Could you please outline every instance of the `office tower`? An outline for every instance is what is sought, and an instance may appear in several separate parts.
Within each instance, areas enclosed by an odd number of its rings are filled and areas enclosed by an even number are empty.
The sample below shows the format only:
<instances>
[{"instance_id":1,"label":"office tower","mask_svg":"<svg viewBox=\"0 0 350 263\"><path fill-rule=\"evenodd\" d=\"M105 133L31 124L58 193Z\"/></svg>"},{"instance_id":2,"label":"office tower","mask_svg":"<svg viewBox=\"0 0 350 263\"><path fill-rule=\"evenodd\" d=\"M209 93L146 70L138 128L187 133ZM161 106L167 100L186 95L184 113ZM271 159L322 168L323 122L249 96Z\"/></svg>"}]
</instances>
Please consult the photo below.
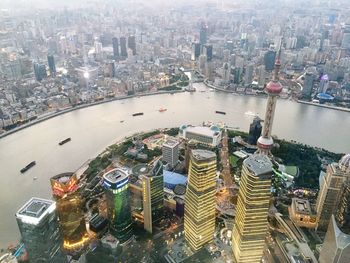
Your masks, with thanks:
<instances>
[{"instance_id":1,"label":"office tower","mask_svg":"<svg viewBox=\"0 0 350 263\"><path fill-rule=\"evenodd\" d=\"M33 64L35 77L37 81L41 81L45 78L47 77L46 66L43 64L37 63L35 63Z\"/></svg>"},{"instance_id":2,"label":"office tower","mask_svg":"<svg viewBox=\"0 0 350 263\"><path fill-rule=\"evenodd\" d=\"M274 72L273 79L267 84L265 89L268 94L268 98L263 129L262 136L258 140L258 154L269 154L271 149L273 145L273 140L271 134L276 105L278 96L282 91L282 86L279 80L279 71L281 66L280 57L281 53L281 49L280 49L275 63L275 67Z\"/></svg>"},{"instance_id":3,"label":"office tower","mask_svg":"<svg viewBox=\"0 0 350 263\"><path fill-rule=\"evenodd\" d=\"M110 230L111 234L117 238L120 243L124 243L128 241L132 238L133 234L133 230L131 218L130 196L129 191L129 177L128 172L122 169L118 168L112 170L108 172L103 175L103 184L105 188L105 194L107 203L107 207L108 217L110 221Z\"/></svg>"},{"instance_id":4,"label":"office tower","mask_svg":"<svg viewBox=\"0 0 350 263\"><path fill-rule=\"evenodd\" d=\"M136 39L134 35L132 35L128 37L128 49L129 47L132 51L132 53L135 57L136 53Z\"/></svg>"},{"instance_id":5,"label":"office tower","mask_svg":"<svg viewBox=\"0 0 350 263\"><path fill-rule=\"evenodd\" d=\"M17 223L21 234L22 240L25 246L30 262L40 263L44 263L48 262L53 263L67 263L67 257L62 253L61 248L62 242L63 242L59 226L58 218L56 212L56 203L53 201L33 197L24 206L20 208L16 214Z\"/></svg>"},{"instance_id":6,"label":"office tower","mask_svg":"<svg viewBox=\"0 0 350 263\"><path fill-rule=\"evenodd\" d=\"M194 149L196 147L196 143L192 140L186 140L185 143L185 169L187 174L189 170L189 166L191 157L191 153L192 149Z\"/></svg>"},{"instance_id":7,"label":"office tower","mask_svg":"<svg viewBox=\"0 0 350 263\"><path fill-rule=\"evenodd\" d=\"M169 139L163 144L162 149L162 157L163 161L164 161L172 167L172 168L175 167L179 160L179 142L175 140L171 139Z\"/></svg>"},{"instance_id":8,"label":"office tower","mask_svg":"<svg viewBox=\"0 0 350 263\"><path fill-rule=\"evenodd\" d=\"M120 37L120 51L121 57L126 58L127 56L127 51L126 38L124 37Z\"/></svg>"},{"instance_id":9,"label":"office tower","mask_svg":"<svg viewBox=\"0 0 350 263\"><path fill-rule=\"evenodd\" d=\"M119 56L119 45L118 38L114 37L112 38L113 54L113 55L116 60Z\"/></svg>"},{"instance_id":10,"label":"office tower","mask_svg":"<svg viewBox=\"0 0 350 263\"><path fill-rule=\"evenodd\" d=\"M202 49L202 53L207 56L207 61L211 61L213 57L213 46L208 44L206 45L204 45Z\"/></svg>"},{"instance_id":11,"label":"office tower","mask_svg":"<svg viewBox=\"0 0 350 263\"><path fill-rule=\"evenodd\" d=\"M262 128L261 122L262 120L258 117L256 116L253 121L250 125L249 133L248 138L248 143L252 145L256 145L257 141L261 134Z\"/></svg>"},{"instance_id":12,"label":"office tower","mask_svg":"<svg viewBox=\"0 0 350 263\"><path fill-rule=\"evenodd\" d=\"M233 69L233 80L234 84L239 84L241 81L241 76L242 72L241 68L237 67Z\"/></svg>"},{"instance_id":13,"label":"office tower","mask_svg":"<svg viewBox=\"0 0 350 263\"><path fill-rule=\"evenodd\" d=\"M200 31L200 37L199 35L200 44L203 45L207 43L207 34L208 28L206 24L205 26L204 22L201 26Z\"/></svg>"},{"instance_id":14,"label":"office tower","mask_svg":"<svg viewBox=\"0 0 350 263\"><path fill-rule=\"evenodd\" d=\"M310 72L306 71L304 78L304 83L302 93L303 97L307 98L311 98L311 96L313 88L314 82L314 75Z\"/></svg>"},{"instance_id":15,"label":"office tower","mask_svg":"<svg viewBox=\"0 0 350 263\"><path fill-rule=\"evenodd\" d=\"M164 212L164 193L163 170L163 166L161 161L157 160L151 170L148 174L142 176L143 192L143 202L144 224L144 229L150 233L152 233L153 225L158 222L163 218Z\"/></svg>"},{"instance_id":16,"label":"office tower","mask_svg":"<svg viewBox=\"0 0 350 263\"><path fill-rule=\"evenodd\" d=\"M56 208L59 219L60 227L64 238L63 247L66 251L73 254L78 252L88 244L89 238L86 229L86 225L83 210L83 204L78 185L78 180L76 174L72 173L63 173L50 178L52 194L56 202Z\"/></svg>"},{"instance_id":17,"label":"office tower","mask_svg":"<svg viewBox=\"0 0 350 263\"><path fill-rule=\"evenodd\" d=\"M229 84L230 81L231 71L230 67L228 63L224 63L223 65L223 69L222 80L225 85Z\"/></svg>"},{"instance_id":18,"label":"office tower","mask_svg":"<svg viewBox=\"0 0 350 263\"><path fill-rule=\"evenodd\" d=\"M264 56L264 60L265 70L268 71L272 71L274 68L274 63L276 59L276 52L272 50L268 50L265 54Z\"/></svg>"},{"instance_id":19,"label":"office tower","mask_svg":"<svg viewBox=\"0 0 350 263\"><path fill-rule=\"evenodd\" d=\"M261 65L257 67L258 84L260 86L264 86L265 82L265 67L262 65Z\"/></svg>"},{"instance_id":20,"label":"office tower","mask_svg":"<svg viewBox=\"0 0 350 263\"><path fill-rule=\"evenodd\" d=\"M268 228L268 224L267 219L269 207L271 183L272 169L272 164L266 155L256 155L256 154L247 158L243 163L242 172L236 210L235 224L232 235L232 245L233 253L237 263L253 263L260 262L262 257L265 243L265 239Z\"/></svg>"},{"instance_id":21,"label":"office tower","mask_svg":"<svg viewBox=\"0 0 350 263\"><path fill-rule=\"evenodd\" d=\"M56 75L56 69L54 57L53 55L48 55L47 58L48 59L48 63L50 74L51 77L55 77Z\"/></svg>"},{"instance_id":22,"label":"office tower","mask_svg":"<svg viewBox=\"0 0 350 263\"><path fill-rule=\"evenodd\" d=\"M200 43L192 43L191 59L192 60L194 61L195 60L199 57L201 49L201 47Z\"/></svg>"},{"instance_id":23,"label":"office tower","mask_svg":"<svg viewBox=\"0 0 350 263\"><path fill-rule=\"evenodd\" d=\"M325 93L327 90L329 86L329 78L327 74L325 74L321 77L318 91L320 93Z\"/></svg>"},{"instance_id":24,"label":"office tower","mask_svg":"<svg viewBox=\"0 0 350 263\"><path fill-rule=\"evenodd\" d=\"M185 238L191 249L195 251L199 250L205 243L212 241L215 228L215 197L216 183L215 179L216 175L216 168L217 162L215 153L207 150L191 150L191 157L189 169L189 175L187 189L185 196L185 213L184 222Z\"/></svg>"},{"instance_id":25,"label":"office tower","mask_svg":"<svg viewBox=\"0 0 350 263\"><path fill-rule=\"evenodd\" d=\"M248 86L252 84L254 68L254 64L251 64L247 65L247 66L245 70L244 81L246 86Z\"/></svg>"},{"instance_id":26,"label":"office tower","mask_svg":"<svg viewBox=\"0 0 350 263\"><path fill-rule=\"evenodd\" d=\"M321 251L319 259L319 263L346 263L350 262L350 154L344 156L339 163L339 169L348 175L345 182L344 182L340 192L341 192L335 215L331 215L330 221L323 245Z\"/></svg>"},{"instance_id":27,"label":"office tower","mask_svg":"<svg viewBox=\"0 0 350 263\"><path fill-rule=\"evenodd\" d=\"M346 179L346 178L350 176L350 172L348 169L344 169L344 165L349 155L346 155L341 159L339 163L333 163L327 166L327 174L320 179L320 191L319 191L316 203L317 221L317 230L326 231L332 214L334 214L338 205L339 199L341 192L342 186Z\"/></svg>"}]
</instances>

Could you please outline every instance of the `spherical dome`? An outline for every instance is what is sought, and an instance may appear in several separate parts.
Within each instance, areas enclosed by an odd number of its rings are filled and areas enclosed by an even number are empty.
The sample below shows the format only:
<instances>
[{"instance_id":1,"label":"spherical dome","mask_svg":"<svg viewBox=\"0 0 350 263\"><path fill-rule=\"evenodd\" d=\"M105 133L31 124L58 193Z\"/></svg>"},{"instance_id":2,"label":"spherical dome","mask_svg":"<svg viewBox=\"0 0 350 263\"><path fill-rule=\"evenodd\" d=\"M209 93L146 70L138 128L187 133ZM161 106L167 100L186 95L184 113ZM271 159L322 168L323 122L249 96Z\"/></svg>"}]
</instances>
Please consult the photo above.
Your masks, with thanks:
<instances>
[{"instance_id":1,"label":"spherical dome","mask_svg":"<svg viewBox=\"0 0 350 263\"><path fill-rule=\"evenodd\" d=\"M259 138L257 142L258 146L258 147L264 149L268 149L272 148L273 144L273 139L271 138L266 138L262 136L260 137Z\"/></svg>"},{"instance_id":2,"label":"spherical dome","mask_svg":"<svg viewBox=\"0 0 350 263\"><path fill-rule=\"evenodd\" d=\"M343 156L339 162L339 166L341 169L342 170L346 172L350 172L350 154L347 154Z\"/></svg>"},{"instance_id":3,"label":"spherical dome","mask_svg":"<svg viewBox=\"0 0 350 263\"><path fill-rule=\"evenodd\" d=\"M281 92L283 88L280 82L278 81L271 81L267 84L266 89L266 91L269 93L273 94L277 94L281 93Z\"/></svg>"}]
</instances>

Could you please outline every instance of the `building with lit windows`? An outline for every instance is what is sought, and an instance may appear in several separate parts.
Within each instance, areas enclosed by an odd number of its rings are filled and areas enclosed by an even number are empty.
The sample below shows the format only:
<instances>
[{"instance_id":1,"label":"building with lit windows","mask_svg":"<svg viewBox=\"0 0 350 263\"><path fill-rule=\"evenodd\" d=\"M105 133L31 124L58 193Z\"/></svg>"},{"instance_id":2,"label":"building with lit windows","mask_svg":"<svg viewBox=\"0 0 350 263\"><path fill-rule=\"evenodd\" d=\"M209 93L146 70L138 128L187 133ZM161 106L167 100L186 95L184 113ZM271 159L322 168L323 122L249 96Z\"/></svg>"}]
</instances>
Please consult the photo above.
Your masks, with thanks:
<instances>
[{"instance_id":1,"label":"building with lit windows","mask_svg":"<svg viewBox=\"0 0 350 263\"><path fill-rule=\"evenodd\" d=\"M127 171L121 168L117 168L108 172L103 175L103 185L105 189L105 193L107 204L108 217L110 221L110 230L111 234L117 238L122 244L128 241L132 238L133 234L133 230L131 218L130 194L129 191L129 175Z\"/></svg>"},{"instance_id":2,"label":"building with lit windows","mask_svg":"<svg viewBox=\"0 0 350 263\"><path fill-rule=\"evenodd\" d=\"M342 169L343 165L341 164L346 156L345 155L339 163L333 163L327 166L327 174L320 178L320 191L319 191L316 203L317 221L317 230L327 231L331 216L335 213L340 195L342 186L346 179L349 174L346 170Z\"/></svg>"},{"instance_id":3,"label":"building with lit windows","mask_svg":"<svg viewBox=\"0 0 350 263\"><path fill-rule=\"evenodd\" d=\"M185 239L192 250L197 251L204 245L213 240L213 237L215 229L215 202L216 180L215 181L217 165L216 153L205 150L191 150L191 158L189 168L189 175L187 188L185 196L184 228L185 232Z\"/></svg>"},{"instance_id":4,"label":"building with lit windows","mask_svg":"<svg viewBox=\"0 0 350 263\"><path fill-rule=\"evenodd\" d=\"M346 181L344 182L340 191L340 195L339 200L336 206L336 211L334 215L331 215L330 221L323 245L321 251L319 259L319 263L346 263L350 262L350 153L341 159L339 163L339 169L347 175Z\"/></svg>"},{"instance_id":5,"label":"building with lit windows","mask_svg":"<svg viewBox=\"0 0 350 263\"><path fill-rule=\"evenodd\" d=\"M17 222L25 248L28 254L29 261L37 263L68 263L67 257L62 252L61 247L63 242L59 226L58 218L56 212L56 203L53 201L33 197L25 205L20 208L16 214Z\"/></svg>"},{"instance_id":6,"label":"building with lit windows","mask_svg":"<svg viewBox=\"0 0 350 263\"><path fill-rule=\"evenodd\" d=\"M86 225L82 204L82 198L79 191L77 175L73 173L63 173L50 178L52 194L56 202L58 216L60 225L64 240L63 246L66 251L73 254L84 248L89 243L89 237L86 230Z\"/></svg>"},{"instance_id":7,"label":"building with lit windows","mask_svg":"<svg viewBox=\"0 0 350 263\"><path fill-rule=\"evenodd\" d=\"M152 234L153 224L159 222L163 218L164 212L164 192L163 169L163 165L161 161L157 160L154 165L150 172L146 174L141 176L142 180L143 192L143 205L144 225L144 229Z\"/></svg>"},{"instance_id":8,"label":"building with lit windows","mask_svg":"<svg viewBox=\"0 0 350 263\"><path fill-rule=\"evenodd\" d=\"M260 262L263 255L263 253L268 226L267 218L268 214L271 188L272 164L268 157L264 155L253 155L244 160L242 170L242 174L236 210L235 224L232 235L232 247L235 260L240 263L253 263Z\"/></svg>"}]
</instances>

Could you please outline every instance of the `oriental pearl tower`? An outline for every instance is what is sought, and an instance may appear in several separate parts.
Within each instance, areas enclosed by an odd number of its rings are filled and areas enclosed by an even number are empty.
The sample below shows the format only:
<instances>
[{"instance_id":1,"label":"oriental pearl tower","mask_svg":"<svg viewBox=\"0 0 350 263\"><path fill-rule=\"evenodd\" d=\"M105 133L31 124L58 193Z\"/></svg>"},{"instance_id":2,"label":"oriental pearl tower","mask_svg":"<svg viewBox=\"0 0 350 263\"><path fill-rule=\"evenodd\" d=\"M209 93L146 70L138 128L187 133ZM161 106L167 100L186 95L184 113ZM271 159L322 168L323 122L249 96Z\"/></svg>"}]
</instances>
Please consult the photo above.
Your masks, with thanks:
<instances>
[{"instance_id":1,"label":"oriental pearl tower","mask_svg":"<svg viewBox=\"0 0 350 263\"><path fill-rule=\"evenodd\" d=\"M263 129L262 133L257 143L258 148L257 153L259 154L268 155L272 154L269 152L273 145L273 140L271 134L272 127L275 111L277 99L282 90L282 86L279 80L279 72L281 65L280 59L281 55L281 49L280 47L277 57L275 61L273 79L267 84L265 89L268 94L268 98Z\"/></svg>"}]
</instances>

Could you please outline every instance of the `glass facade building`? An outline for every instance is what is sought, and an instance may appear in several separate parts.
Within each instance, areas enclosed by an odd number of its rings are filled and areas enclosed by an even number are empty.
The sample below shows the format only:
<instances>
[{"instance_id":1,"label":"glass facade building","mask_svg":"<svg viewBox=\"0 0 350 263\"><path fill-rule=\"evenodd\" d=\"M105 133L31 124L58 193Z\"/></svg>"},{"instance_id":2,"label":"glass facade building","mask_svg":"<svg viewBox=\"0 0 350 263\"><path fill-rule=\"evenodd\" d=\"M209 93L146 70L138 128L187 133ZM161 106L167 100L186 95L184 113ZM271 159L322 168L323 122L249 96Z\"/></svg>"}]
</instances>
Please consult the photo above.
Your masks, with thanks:
<instances>
[{"instance_id":1,"label":"glass facade building","mask_svg":"<svg viewBox=\"0 0 350 263\"><path fill-rule=\"evenodd\" d=\"M57 211L64 240L63 247L67 252L74 253L79 251L87 245L89 241L89 237L86 230L86 224L82 207L82 199L78 189L78 183L77 176L72 173L62 173L51 178L52 195L56 201Z\"/></svg>"},{"instance_id":2,"label":"glass facade building","mask_svg":"<svg viewBox=\"0 0 350 263\"><path fill-rule=\"evenodd\" d=\"M272 164L267 156L263 155L253 155L246 159L243 164L242 172L236 210L235 224L232 235L232 246L233 252L236 262L245 263L253 263L260 262L263 255L263 253L268 226L267 218L268 214L271 188Z\"/></svg>"},{"instance_id":3,"label":"glass facade building","mask_svg":"<svg viewBox=\"0 0 350 263\"><path fill-rule=\"evenodd\" d=\"M121 242L119 243L124 243L131 239L133 235L133 230L131 216L130 196L129 189L129 176L126 170L117 168L110 171L103 175L103 183L105 190L105 194L107 203L108 217L110 221L110 230L111 234L117 238Z\"/></svg>"},{"instance_id":4,"label":"glass facade building","mask_svg":"<svg viewBox=\"0 0 350 263\"><path fill-rule=\"evenodd\" d=\"M16 218L23 242L27 251L30 262L37 263L67 263L68 261L66 256L62 252L61 247L63 242L59 226L58 218L56 212L56 204L54 201L37 198L31 198L24 206L20 208L16 214Z\"/></svg>"},{"instance_id":5,"label":"glass facade building","mask_svg":"<svg viewBox=\"0 0 350 263\"><path fill-rule=\"evenodd\" d=\"M216 154L213 152L205 150L191 150L191 157L189 169L189 175L187 189L185 196L184 228L185 232L185 238L192 250L197 251L205 244L213 240L213 236L215 229L215 213L216 169L217 165Z\"/></svg>"},{"instance_id":6,"label":"glass facade building","mask_svg":"<svg viewBox=\"0 0 350 263\"><path fill-rule=\"evenodd\" d=\"M154 165L149 174L142 176L143 192L143 201L144 223L144 229L152 234L153 224L159 221L163 218L164 214L164 190L163 169L163 165L161 161L157 160Z\"/></svg>"}]
</instances>

